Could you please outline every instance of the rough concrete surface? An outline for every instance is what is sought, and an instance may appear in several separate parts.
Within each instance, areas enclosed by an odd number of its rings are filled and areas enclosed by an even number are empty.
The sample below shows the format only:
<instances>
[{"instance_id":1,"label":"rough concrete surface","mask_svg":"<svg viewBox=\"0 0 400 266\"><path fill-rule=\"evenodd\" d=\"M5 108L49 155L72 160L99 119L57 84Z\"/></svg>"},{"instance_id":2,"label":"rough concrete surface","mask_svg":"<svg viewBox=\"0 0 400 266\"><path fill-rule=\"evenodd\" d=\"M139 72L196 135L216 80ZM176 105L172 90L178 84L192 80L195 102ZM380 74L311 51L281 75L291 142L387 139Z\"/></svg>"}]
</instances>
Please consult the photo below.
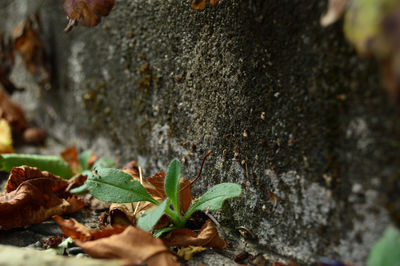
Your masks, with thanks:
<instances>
[{"instance_id":1,"label":"rough concrete surface","mask_svg":"<svg viewBox=\"0 0 400 266\"><path fill-rule=\"evenodd\" d=\"M400 203L395 193L399 188L400 138L399 108L389 100L380 83L379 70L374 61L360 58L344 39L340 22L328 28L322 28L318 21L327 6L325 1L221 0L218 6L199 12L191 10L189 0L117 0L113 12L96 28L77 27L68 36L62 32L66 21L59 1L46 0L39 10L51 59L53 74L52 89L35 94L30 114L54 136L67 145L73 144L95 150L99 155L119 156L121 162L136 159L149 176L165 169L173 157L184 159L183 172L185 177L194 177L199 169L201 159L210 148L214 151L207 161L202 176L195 186L195 193L202 193L219 182L235 182L243 186L243 197L229 202L222 212L216 214L220 222L239 236L238 227L245 226L256 238L247 241L261 252L271 251L307 264L323 255L364 265L370 248L391 220L396 222ZM33 12L39 1L16 0L2 8L2 28L9 30L26 13ZM15 70L14 79L17 84L25 83L29 76ZM21 94L13 97L24 103L30 98ZM33 88L24 95L39 91ZM274 208L273 195L278 199Z\"/></svg>"}]
</instances>

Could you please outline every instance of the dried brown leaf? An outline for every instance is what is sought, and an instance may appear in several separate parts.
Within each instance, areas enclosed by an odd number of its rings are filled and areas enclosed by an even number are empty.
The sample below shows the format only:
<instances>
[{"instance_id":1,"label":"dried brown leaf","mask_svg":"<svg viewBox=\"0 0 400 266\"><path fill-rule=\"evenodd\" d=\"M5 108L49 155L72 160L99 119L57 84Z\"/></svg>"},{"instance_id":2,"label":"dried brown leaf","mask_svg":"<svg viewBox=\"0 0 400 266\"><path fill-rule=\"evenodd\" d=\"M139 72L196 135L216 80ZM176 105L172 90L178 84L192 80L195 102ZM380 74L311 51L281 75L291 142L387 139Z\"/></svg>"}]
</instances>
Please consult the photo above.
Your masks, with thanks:
<instances>
[{"instance_id":1,"label":"dried brown leaf","mask_svg":"<svg viewBox=\"0 0 400 266\"><path fill-rule=\"evenodd\" d=\"M58 177L46 171L42 171L38 168L26 166L22 166L18 167L14 167L11 171L5 187L5 192L9 193L17 189L23 182L39 178L44 178L48 180L52 181L52 191L58 192L64 190L68 185L68 181Z\"/></svg>"},{"instance_id":2,"label":"dried brown leaf","mask_svg":"<svg viewBox=\"0 0 400 266\"><path fill-rule=\"evenodd\" d=\"M201 229L199 233L197 233L187 228L174 230L168 235L162 239L167 246L183 247L191 245L194 246L200 246L217 248L222 249L226 247L226 243L219 235L217 230L211 220L207 220Z\"/></svg>"},{"instance_id":3,"label":"dried brown leaf","mask_svg":"<svg viewBox=\"0 0 400 266\"><path fill-rule=\"evenodd\" d=\"M217 5L219 1L220 0L210 0L210 5L213 6Z\"/></svg>"},{"instance_id":4,"label":"dried brown leaf","mask_svg":"<svg viewBox=\"0 0 400 266\"><path fill-rule=\"evenodd\" d=\"M193 0L192 5L192 9L194 10L201 11L205 9L206 5L206 0Z\"/></svg>"},{"instance_id":5,"label":"dried brown leaf","mask_svg":"<svg viewBox=\"0 0 400 266\"><path fill-rule=\"evenodd\" d=\"M75 173L79 173L82 169L81 165L80 165L78 156L78 152L75 147L71 146L72 147L68 147L62 151L60 155L63 159L65 161L66 161L73 171Z\"/></svg>"},{"instance_id":6,"label":"dried brown leaf","mask_svg":"<svg viewBox=\"0 0 400 266\"><path fill-rule=\"evenodd\" d=\"M11 34L14 50L18 52L25 63L28 70L34 77L37 83L43 88L49 86L50 78L50 71L48 67L46 47L44 43L41 39L39 34L40 26L38 20L38 16L35 24L29 17L22 23L16 26Z\"/></svg>"},{"instance_id":7,"label":"dried brown leaf","mask_svg":"<svg viewBox=\"0 0 400 266\"><path fill-rule=\"evenodd\" d=\"M6 120L11 126L13 131L16 132L22 132L26 127L27 122L26 121L24 113L21 107L10 100L8 96L4 91L0 89L0 118L2 118Z\"/></svg>"},{"instance_id":8,"label":"dried brown leaf","mask_svg":"<svg viewBox=\"0 0 400 266\"><path fill-rule=\"evenodd\" d=\"M48 176L45 174L41 177L31 178L31 175L24 178L15 178L13 182L8 182L7 188L10 192L0 196L0 229L10 229L38 223L42 222L55 215L74 212L80 210L84 206L81 200L65 192L66 185L60 177L60 180ZM14 185L20 183L16 189L12 190ZM35 175L37 171L33 171ZM21 180L26 179L26 181Z\"/></svg>"},{"instance_id":9,"label":"dried brown leaf","mask_svg":"<svg viewBox=\"0 0 400 266\"><path fill-rule=\"evenodd\" d=\"M131 225L135 225L136 223L136 219L134 215L134 209L132 209L133 206L137 204L137 203L133 204L129 203L112 203L109 209L109 211L110 223L113 225L117 224L125 226Z\"/></svg>"},{"instance_id":10,"label":"dried brown leaf","mask_svg":"<svg viewBox=\"0 0 400 266\"><path fill-rule=\"evenodd\" d=\"M60 227L64 234L76 240L83 241L83 242L88 241L95 240L108 237L112 235L119 234L125 230L125 227L121 226L105 227L98 230L90 228L78 222L74 218L68 219L64 219L56 214L53 218L57 223Z\"/></svg>"},{"instance_id":11,"label":"dried brown leaf","mask_svg":"<svg viewBox=\"0 0 400 266\"><path fill-rule=\"evenodd\" d=\"M127 260L132 265L147 263L147 265L178 265L174 258L170 253L161 240L153 237L151 234L135 227L129 226L122 233L93 241L87 241L87 242L76 240L75 243L83 249L86 253L95 258L119 258Z\"/></svg>"},{"instance_id":12,"label":"dried brown leaf","mask_svg":"<svg viewBox=\"0 0 400 266\"><path fill-rule=\"evenodd\" d=\"M79 23L85 26L93 27L100 23L102 16L108 16L114 6L115 0L63 0L63 7L65 12L70 20L68 25L64 31L68 32L75 26Z\"/></svg>"},{"instance_id":13,"label":"dried brown leaf","mask_svg":"<svg viewBox=\"0 0 400 266\"><path fill-rule=\"evenodd\" d=\"M205 9L206 7L207 0L193 0L192 5L192 9L194 10L201 11ZM213 7L218 4L219 0L209 0L209 5Z\"/></svg>"}]
</instances>

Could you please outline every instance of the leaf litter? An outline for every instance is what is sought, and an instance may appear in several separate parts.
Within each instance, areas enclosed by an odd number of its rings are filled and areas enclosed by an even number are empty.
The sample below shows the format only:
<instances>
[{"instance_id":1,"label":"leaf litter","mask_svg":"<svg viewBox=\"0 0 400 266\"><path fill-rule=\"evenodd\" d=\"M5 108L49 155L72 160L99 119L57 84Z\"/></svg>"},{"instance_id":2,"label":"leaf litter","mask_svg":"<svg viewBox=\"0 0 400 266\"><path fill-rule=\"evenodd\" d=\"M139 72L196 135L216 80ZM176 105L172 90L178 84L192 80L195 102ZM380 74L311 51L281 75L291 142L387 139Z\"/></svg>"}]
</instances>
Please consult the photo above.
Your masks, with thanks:
<instances>
[{"instance_id":1,"label":"leaf litter","mask_svg":"<svg viewBox=\"0 0 400 266\"><path fill-rule=\"evenodd\" d=\"M98 229L89 228L72 219L65 220L58 215L76 212L86 206L96 208L81 196L71 194L70 191L82 187L86 179L85 173L91 172L100 174L104 171L111 171L106 168L99 168L93 167L100 161L94 153L86 151L83 157L75 148L69 147L62 152L61 159L75 175L68 180L31 166L11 167L10 175L3 194L0 199L0 229L5 230L42 222L51 217L60 225L64 234L72 238L76 244L92 257L111 258L122 258L128 263L147 263L151 265L178 265L173 254L187 259L209 247L224 249L227 243L218 235L218 231L210 220L200 222L200 226L196 228L183 228L179 229L172 227L170 218L166 215L153 221L158 224L153 227L155 231L162 229L161 238L155 238L151 233L134 226L142 216L147 216L159 207L154 203L164 201L165 204L170 201L165 191L165 179L167 175L163 171L148 178L141 178L141 170L133 160L122 169L130 182L142 183L146 192L150 197L154 196L156 202L113 203L109 209L110 221L109 226L102 226ZM193 199L190 186L200 175L201 170L199 174L192 182L178 176L174 177L178 181L176 196L182 209L182 214L190 210ZM124 250L138 250L138 246L142 247L147 245L146 252L120 252ZM54 158L50 156L41 157L32 155L30 159L39 161ZM25 159L27 155L14 155L13 162ZM194 215L188 221L188 226L193 225L198 216ZM176 253L171 253L166 246L178 248ZM115 212L123 213L119 219ZM99 209L104 209L104 205ZM153 229L152 225L149 230Z\"/></svg>"}]
</instances>

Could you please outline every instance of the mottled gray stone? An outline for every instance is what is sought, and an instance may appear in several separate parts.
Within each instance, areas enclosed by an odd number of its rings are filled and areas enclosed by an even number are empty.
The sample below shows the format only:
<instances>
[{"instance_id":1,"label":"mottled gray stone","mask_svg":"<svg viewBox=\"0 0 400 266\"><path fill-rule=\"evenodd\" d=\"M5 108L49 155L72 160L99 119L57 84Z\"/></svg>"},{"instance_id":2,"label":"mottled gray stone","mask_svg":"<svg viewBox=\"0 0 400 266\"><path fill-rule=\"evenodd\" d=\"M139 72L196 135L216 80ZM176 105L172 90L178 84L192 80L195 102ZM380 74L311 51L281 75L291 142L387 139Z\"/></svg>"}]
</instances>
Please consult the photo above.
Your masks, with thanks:
<instances>
[{"instance_id":1,"label":"mottled gray stone","mask_svg":"<svg viewBox=\"0 0 400 266\"><path fill-rule=\"evenodd\" d=\"M194 192L199 193L220 182L235 182L243 186L243 197L229 202L221 213L216 214L221 223L233 229L244 226L258 238L251 243L261 251L272 251L308 264L320 255L364 264L370 247L390 222L391 214L396 221L400 203L397 196L399 175L399 109L389 101L380 83L378 66L371 60L360 59L344 39L340 22L325 29L318 24L326 5L325 1L260 1L221 0L217 7L198 12L191 10L189 1L141 0L117 0L114 10L98 27L91 29L79 27L66 36L62 31L66 23L59 1L45 1L40 12L53 65L53 88L41 93L34 111L40 124L46 126L51 134L69 144L92 149L104 156L119 156L122 163L135 158L145 170L147 176L165 169L173 157L184 158L183 175L193 179L199 168L201 159L209 148L215 150L206 163L202 177L196 182ZM1 17L6 29L37 1L18 0L13 2L20 8L6 8L9 15ZM267 197L271 191L277 196L277 206ZM20 76L15 83L25 81Z\"/></svg>"}]
</instances>

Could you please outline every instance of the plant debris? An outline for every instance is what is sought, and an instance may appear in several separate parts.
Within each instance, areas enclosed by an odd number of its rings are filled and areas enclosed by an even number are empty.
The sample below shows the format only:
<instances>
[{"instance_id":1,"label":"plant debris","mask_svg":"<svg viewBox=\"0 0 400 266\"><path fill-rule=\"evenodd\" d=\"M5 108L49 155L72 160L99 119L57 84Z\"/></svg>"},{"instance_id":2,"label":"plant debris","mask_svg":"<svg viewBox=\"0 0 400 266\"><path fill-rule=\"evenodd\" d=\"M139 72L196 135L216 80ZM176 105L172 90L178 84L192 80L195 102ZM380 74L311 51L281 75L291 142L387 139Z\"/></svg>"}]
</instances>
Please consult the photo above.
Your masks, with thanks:
<instances>
[{"instance_id":1,"label":"plant debris","mask_svg":"<svg viewBox=\"0 0 400 266\"><path fill-rule=\"evenodd\" d=\"M115 0L63 0L63 8L69 19L69 22L67 26L64 30L66 33L72 30L73 27L79 24L90 27L93 27L99 24L103 16L108 16L114 6Z\"/></svg>"},{"instance_id":2,"label":"plant debris","mask_svg":"<svg viewBox=\"0 0 400 266\"><path fill-rule=\"evenodd\" d=\"M12 168L5 190L5 194L0 197L0 229L8 229L21 227L32 224L40 223L55 215L76 212L84 207L83 201L76 196L65 191L69 184L68 182L47 172L43 172L36 168L25 166Z\"/></svg>"}]
</instances>

